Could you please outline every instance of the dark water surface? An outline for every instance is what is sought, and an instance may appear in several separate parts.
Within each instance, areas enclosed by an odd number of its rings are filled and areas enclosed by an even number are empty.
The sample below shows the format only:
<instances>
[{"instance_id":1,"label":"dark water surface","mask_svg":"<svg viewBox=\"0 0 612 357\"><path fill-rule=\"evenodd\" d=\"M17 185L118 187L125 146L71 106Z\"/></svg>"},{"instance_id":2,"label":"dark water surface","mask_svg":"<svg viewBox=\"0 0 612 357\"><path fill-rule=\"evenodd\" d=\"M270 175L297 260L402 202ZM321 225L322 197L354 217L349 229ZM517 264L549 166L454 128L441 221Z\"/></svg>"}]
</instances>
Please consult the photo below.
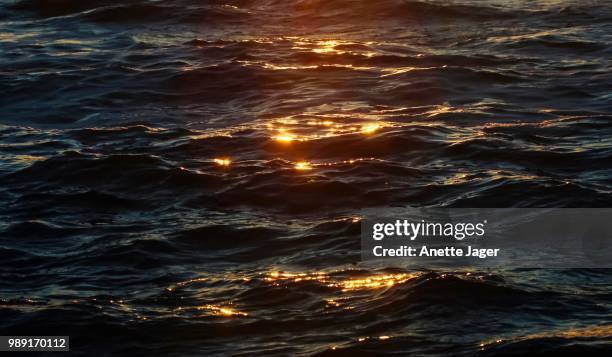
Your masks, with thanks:
<instances>
[{"instance_id":1,"label":"dark water surface","mask_svg":"<svg viewBox=\"0 0 612 357\"><path fill-rule=\"evenodd\" d=\"M435 272L367 268L359 262L359 223L361 208L397 206L508 207L610 207L612 203L612 1L517 0L465 1L338 0L114 1L23 0L0 3L0 335L71 335L71 349L84 355L343 354L387 353L428 355L604 353L612 347L612 276L604 270L526 270Z\"/></svg>"}]
</instances>

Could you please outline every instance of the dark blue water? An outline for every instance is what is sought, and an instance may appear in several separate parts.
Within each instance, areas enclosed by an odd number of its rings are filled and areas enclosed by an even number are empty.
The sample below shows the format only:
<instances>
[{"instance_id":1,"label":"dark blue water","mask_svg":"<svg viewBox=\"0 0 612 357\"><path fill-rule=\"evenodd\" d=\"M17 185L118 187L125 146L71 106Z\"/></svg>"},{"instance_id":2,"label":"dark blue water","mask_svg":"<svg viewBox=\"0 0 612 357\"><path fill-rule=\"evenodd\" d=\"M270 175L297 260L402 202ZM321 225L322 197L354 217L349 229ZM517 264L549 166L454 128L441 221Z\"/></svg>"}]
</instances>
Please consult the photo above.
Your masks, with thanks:
<instances>
[{"instance_id":1,"label":"dark blue water","mask_svg":"<svg viewBox=\"0 0 612 357\"><path fill-rule=\"evenodd\" d=\"M603 0L415 1L288 0L164 1L25 0L0 2L0 335L70 335L72 352L84 355L349 355L370 354L425 355L606 354L612 347L612 278L608 270L412 271L390 267L369 268L360 264L359 239L361 208L398 206L503 207L610 207L612 203L612 2Z\"/></svg>"}]
</instances>

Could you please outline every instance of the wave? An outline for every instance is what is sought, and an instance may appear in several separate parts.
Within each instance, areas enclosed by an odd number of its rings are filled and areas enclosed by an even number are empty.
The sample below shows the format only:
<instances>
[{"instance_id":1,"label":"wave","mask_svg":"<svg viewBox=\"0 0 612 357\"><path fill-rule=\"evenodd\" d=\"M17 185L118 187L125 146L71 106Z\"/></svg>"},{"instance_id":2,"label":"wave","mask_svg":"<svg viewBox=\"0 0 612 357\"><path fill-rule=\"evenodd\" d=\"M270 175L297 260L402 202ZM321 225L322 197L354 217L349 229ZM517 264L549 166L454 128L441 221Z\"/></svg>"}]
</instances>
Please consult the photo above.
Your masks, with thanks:
<instances>
[{"instance_id":1,"label":"wave","mask_svg":"<svg viewBox=\"0 0 612 357\"><path fill-rule=\"evenodd\" d=\"M211 4L191 3L187 1L177 2L170 4L162 4L152 1L134 0L126 2L120 2L111 0L101 1L81 1L77 3L69 1L22 0L10 6L12 10L33 12L42 17L47 18L62 16L77 16L84 20L99 23L128 23L151 22L164 22L169 20L168 13L173 15L172 21L188 22L225 22L237 19L244 19L249 16L248 12L238 11L233 7L213 3Z\"/></svg>"},{"instance_id":2,"label":"wave","mask_svg":"<svg viewBox=\"0 0 612 357\"><path fill-rule=\"evenodd\" d=\"M541 194L521 204L535 206L560 204L579 206L591 205L604 206L609 203L603 183L592 182L589 178L568 180L567 176L577 172L590 172L593 168L585 163L595 160L604 163L610 159L610 150L599 145L596 134L609 130L609 122L604 116L597 119L577 117L547 122L504 124L470 128L445 124L410 124L392 121L370 136L354 130L352 122L346 123L348 132L284 144L277 142L267 129L246 126L230 135L205 135L197 130L153 128L141 125L98 129L78 129L65 131L66 141L81 152L67 151L63 154L33 161L25 167L0 178L4 186L11 190L34 189L29 194L20 194L12 204L11 212L46 211L46 203L53 203L53 212L68 212L75 207L83 207L96 212L143 211L152 203L163 206L178 202L190 208L222 208L249 207L279 212L310 213L322 209L343 211L414 201L425 203L444 202L451 205L515 205L528 189ZM455 170L427 164L430 159L449 165L462 161L475 167L473 174L454 180ZM583 135L583 151L568 150L564 135ZM24 152L22 146L16 145L10 150L23 155L40 155L49 152L34 145ZM226 156L236 159L227 170L220 169L214 158ZM92 145L105 151L89 155L80 148ZM306 159L309 165L301 172L295 165ZM300 130L313 130L309 123ZM540 149L543 144L550 148L547 152ZM385 179L386 186L378 185L381 179ZM500 162L509 169L499 169ZM132 154L121 154L128 149Z\"/></svg>"},{"instance_id":3,"label":"wave","mask_svg":"<svg viewBox=\"0 0 612 357\"><path fill-rule=\"evenodd\" d=\"M609 348L610 272L593 269L556 270L516 269L429 271L361 264L359 235L363 208L400 207L610 207L611 122L609 6L606 2L552 1L320 0L120 1L15 0L0 3L0 191L0 329L23 335L71 335L81 354L156 355L259 355L396 354L432 355L602 353ZM91 336L115 336L111 344Z\"/></svg>"},{"instance_id":4,"label":"wave","mask_svg":"<svg viewBox=\"0 0 612 357\"><path fill-rule=\"evenodd\" d=\"M177 1L167 4L146 0L135 0L118 2L113 0L93 1L86 0L77 2L60 0L51 2L42 0L20 0L6 5L10 11L29 12L46 19L67 16L97 23L150 23L161 22L240 25L241 23L257 21L259 17L278 16L288 16L298 22L313 20L325 22L340 17L349 22L376 20L388 20L425 22L472 21L509 21L521 18L533 18L556 22L569 21L579 23L606 22L612 16L608 7L595 4L584 5L574 4L567 6L535 6L524 10L496 4L486 5L470 1L455 2L396 0L378 0L374 1L338 0L329 1L315 0L294 0L290 1L260 0L213 1L197 2L190 0Z\"/></svg>"}]
</instances>

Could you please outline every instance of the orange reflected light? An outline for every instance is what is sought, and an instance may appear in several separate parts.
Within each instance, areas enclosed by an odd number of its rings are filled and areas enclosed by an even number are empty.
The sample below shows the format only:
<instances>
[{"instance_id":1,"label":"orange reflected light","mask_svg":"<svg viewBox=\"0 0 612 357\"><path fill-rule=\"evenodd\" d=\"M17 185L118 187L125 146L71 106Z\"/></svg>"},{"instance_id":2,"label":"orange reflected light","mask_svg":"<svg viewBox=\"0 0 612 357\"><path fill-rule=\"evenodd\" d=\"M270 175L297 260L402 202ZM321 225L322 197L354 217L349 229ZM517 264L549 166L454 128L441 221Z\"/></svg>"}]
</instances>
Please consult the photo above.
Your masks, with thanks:
<instances>
[{"instance_id":1,"label":"orange reflected light","mask_svg":"<svg viewBox=\"0 0 612 357\"><path fill-rule=\"evenodd\" d=\"M274 136L274 139L281 142L291 142L297 139L298 138L294 135L289 133L284 132L286 133L281 133L278 135Z\"/></svg>"},{"instance_id":2,"label":"orange reflected light","mask_svg":"<svg viewBox=\"0 0 612 357\"><path fill-rule=\"evenodd\" d=\"M311 126L331 126L335 124L332 120L312 120L306 123ZM336 125L340 125L338 124L336 124Z\"/></svg>"},{"instance_id":3,"label":"orange reflected light","mask_svg":"<svg viewBox=\"0 0 612 357\"><path fill-rule=\"evenodd\" d=\"M381 127L380 124L376 123L369 123L371 124L366 124L361 127L361 132L365 134L368 134L373 133L379 129Z\"/></svg>"},{"instance_id":4,"label":"orange reflected light","mask_svg":"<svg viewBox=\"0 0 612 357\"><path fill-rule=\"evenodd\" d=\"M339 282L336 286L342 287L342 291L346 291L362 289L376 289L385 287L389 287L398 284L400 284L412 278L412 276L408 274L389 274L385 275L381 275L368 277L365 278L349 279Z\"/></svg>"},{"instance_id":5,"label":"orange reflected light","mask_svg":"<svg viewBox=\"0 0 612 357\"><path fill-rule=\"evenodd\" d=\"M248 314L244 312L241 312L231 308L227 307L223 307L209 304L210 305L206 305L198 307L198 310L203 310L210 311L213 315L230 316L248 316Z\"/></svg>"},{"instance_id":6,"label":"orange reflected light","mask_svg":"<svg viewBox=\"0 0 612 357\"><path fill-rule=\"evenodd\" d=\"M417 276L417 274L409 274L405 273L378 275L374 275L358 278L336 279L322 272L314 273L296 273L272 272L264 279L277 285L281 282L317 281L323 285L334 288L339 288L342 292L346 292L365 289L379 289L392 286L403 283Z\"/></svg>"},{"instance_id":7,"label":"orange reflected light","mask_svg":"<svg viewBox=\"0 0 612 357\"><path fill-rule=\"evenodd\" d=\"M312 170L312 165L308 162L304 161L300 161L295 164L295 169L300 170Z\"/></svg>"},{"instance_id":8,"label":"orange reflected light","mask_svg":"<svg viewBox=\"0 0 612 357\"><path fill-rule=\"evenodd\" d=\"M232 161L228 158L216 158L213 160L217 165L226 167L230 166L231 162Z\"/></svg>"},{"instance_id":9,"label":"orange reflected light","mask_svg":"<svg viewBox=\"0 0 612 357\"><path fill-rule=\"evenodd\" d=\"M339 41L333 40L327 40L323 41L320 41L315 44L320 47L312 49L312 51L316 53L333 53L331 52L340 53L344 53L343 51L339 51L335 50L335 47L339 45L341 43Z\"/></svg>"}]
</instances>

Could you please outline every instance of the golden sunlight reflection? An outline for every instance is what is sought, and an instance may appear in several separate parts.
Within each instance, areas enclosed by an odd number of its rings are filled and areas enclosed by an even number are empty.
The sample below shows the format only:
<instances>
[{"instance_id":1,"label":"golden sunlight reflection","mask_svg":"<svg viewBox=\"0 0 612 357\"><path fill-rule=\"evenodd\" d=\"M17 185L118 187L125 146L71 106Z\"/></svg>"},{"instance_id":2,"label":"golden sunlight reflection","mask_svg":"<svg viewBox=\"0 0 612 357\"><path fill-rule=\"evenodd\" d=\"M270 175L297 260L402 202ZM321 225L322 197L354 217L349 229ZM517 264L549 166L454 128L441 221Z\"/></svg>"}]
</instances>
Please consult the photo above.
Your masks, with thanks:
<instances>
[{"instance_id":1,"label":"golden sunlight reflection","mask_svg":"<svg viewBox=\"0 0 612 357\"><path fill-rule=\"evenodd\" d=\"M294 167L295 167L296 170L312 170L313 167L312 166L309 162L305 161L299 161L301 162L297 162Z\"/></svg>"},{"instance_id":2,"label":"golden sunlight reflection","mask_svg":"<svg viewBox=\"0 0 612 357\"><path fill-rule=\"evenodd\" d=\"M538 333L526 336L527 339L544 338L560 337L569 339L576 338L607 338L612 337L612 325L596 325L594 326L589 326L583 327L571 328L564 330L554 330L554 331Z\"/></svg>"},{"instance_id":3,"label":"golden sunlight reflection","mask_svg":"<svg viewBox=\"0 0 612 357\"><path fill-rule=\"evenodd\" d=\"M377 289L388 287L403 283L417 276L419 273L410 274L406 273L388 274L377 274L361 277L350 277L346 278L338 277L334 277L322 272L312 273L299 273L271 272L263 279L274 285L280 286L291 282L295 283L305 281L310 281L317 282L325 286L333 288L337 288L344 292L352 291L356 290ZM338 300L331 300L332 305L336 304Z\"/></svg>"},{"instance_id":4,"label":"golden sunlight reflection","mask_svg":"<svg viewBox=\"0 0 612 357\"><path fill-rule=\"evenodd\" d=\"M595 325L593 326L589 326L561 329L557 329L521 336L513 336L504 339L502 338L493 339L480 343L479 346L482 349L493 347L494 345L509 341L520 341L538 339L556 338L571 339L593 338L604 339L612 337L612 325Z\"/></svg>"},{"instance_id":5,"label":"golden sunlight reflection","mask_svg":"<svg viewBox=\"0 0 612 357\"><path fill-rule=\"evenodd\" d=\"M0 160L12 162L12 163L22 165L29 165L35 162L44 160L46 158L42 156L24 155L0 155Z\"/></svg>"},{"instance_id":6,"label":"golden sunlight reflection","mask_svg":"<svg viewBox=\"0 0 612 357\"><path fill-rule=\"evenodd\" d=\"M268 137L280 143L302 142L337 137L347 135L369 135L387 127L394 127L402 125L398 123L387 122L373 118L371 119L367 116L363 118L347 117L340 116L334 117L331 114L329 118L313 118L295 119L291 118L279 119L267 122L265 126L270 133Z\"/></svg>"},{"instance_id":7,"label":"golden sunlight reflection","mask_svg":"<svg viewBox=\"0 0 612 357\"><path fill-rule=\"evenodd\" d=\"M298 139L296 135L289 133L283 130L280 130L278 135L273 136L273 138L277 141L287 143L289 143Z\"/></svg>"},{"instance_id":8,"label":"golden sunlight reflection","mask_svg":"<svg viewBox=\"0 0 612 357\"><path fill-rule=\"evenodd\" d=\"M326 300L325 298L326 304L327 306L338 307L342 306L341 305L341 303L335 299L331 298L327 298Z\"/></svg>"},{"instance_id":9,"label":"golden sunlight reflection","mask_svg":"<svg viewBox=\"0 0 612 357\"><path fill-rule=\"evenodd\" d=\"M366 161L382 161L382 160L371 157L369 158L358 158L339 161L331 162L314 163L307 161L299 161L294 163L293 165L296 170L311 170L315 168L321 168L338 166L343 165L353 165L359 162Z\"/></svg>"},{"instance_id":10,"label":"golden sunlight reflection","mask_svg":"<svg viewBox=\"0 0 612 357\"><path fill-rule=\"evenodd\" d=\"M307 122L307 124L311 126L330 126L334 125L334 122L331 120L312 120Z\"/></svg>"},{"instance_id":11,"label":"golden sunlight reflection","mask_svg":"<svg viewBox=\"0 0 612 357\"><path fill-rule=\"evenodd\" d=\"M257 60L251 59L242 59L235 61L246 67L259 67L267 70L280 71L315 70L326 67L343 68L348 70L367 71L375 71L388 72L388 68L380 68L373 66L360 66L359 63L347 63L346 60L342 61L333 61L334 56L349 55L355 58L371 58L375 56L379 53L373 45L378 44L374 42L356 42L338 39L318 39L295 36L281 36L279 37L266 37L243 40L242 42L273 44L280 46L291 46L291 50L297 53L311 53L319 55L314 58L310 61L301 64L294 61L276 57ZM223 45L217 45L214 47L223 47Z\"/></svg>"},{"instance_id":12,"label":"golden sunlight reflection","mask_svg":"<svg viewBox=\"0 0 612 357\"><path fill-rule=\"evenodd\" d=\"M426 112L425 114L429 117L435 117L439 115L453 113L463 113L465 110L462 108L456 108L451 106L445 105L437 105L432 109Z\"/></svg>"},{"instance_id":13,"label":"golden sunlight reflection","mask_svg":"<svg viewBox=\"0 0 612 357\"><path fill-rule=\"evenodd\" d=\"M220 166L227 167L231 165L231 159L230 159L226 157L222 158L216 158L213 160L216 164Z\"/></svg>"},{"instance_id":14,"label":"golden sunlight reflection","mask_svg":"<svg viewBox=\"0 0 612 357\"><path fill-rule=\"evenodd\" d=\"M219 305L208 304L206 305L200 306L196 309L206 311L213 315L222 316L232 317L230 316L248 316L248 314L244 312L238 311L232 308L228 307L219 306Z\"/></svg>"},{"instance_id":15,"label":"golden sunlight reflection","mask_svg":"<svg viewBox=\"0 0 612 357\"><path fill-rule=\"evenodd\" d=\"M316 42L316 46L312 51L316 53L342 53L344 52L335 50L336 46L340 45L340 42L336 40L322 40L324 41L320 41Z\"/></svg>"},{"instance_id":16,"label":"golden sunlight reflection","mask_svg":"<svg viewBox=\"0 0 612 357\"><path fill-rule=\"evenodd\" d=\"M380 124L376 123L372 123L364 125L363 125L361 129L361 132L367 134L373 133L379 129L380 128Z\"/></svg>"}]
</instances>

